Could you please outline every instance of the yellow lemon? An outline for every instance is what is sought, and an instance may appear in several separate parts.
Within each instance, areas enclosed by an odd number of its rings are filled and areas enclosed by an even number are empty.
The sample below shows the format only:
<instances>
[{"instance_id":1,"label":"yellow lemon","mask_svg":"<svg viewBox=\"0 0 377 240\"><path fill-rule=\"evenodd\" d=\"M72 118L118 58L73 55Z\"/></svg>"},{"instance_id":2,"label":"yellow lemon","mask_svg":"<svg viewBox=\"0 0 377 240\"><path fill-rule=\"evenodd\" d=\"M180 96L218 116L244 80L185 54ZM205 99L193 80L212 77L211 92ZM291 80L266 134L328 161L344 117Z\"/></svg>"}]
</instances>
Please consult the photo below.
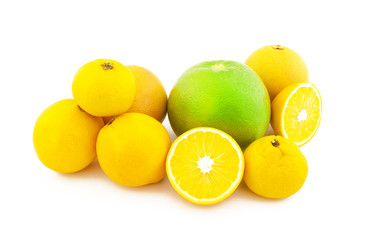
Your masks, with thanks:
<instances>
[{"instance_id":1,"label":"yellow lemon","mask_svg":"<svg viewBox=\"0 0 377 240\"><path fill-rule=\"evenodd\" d=\"M291 140L278 136L266 136L255 141L244 151L245 163L245 169L244 180L247 185L254 193L267 198L284 198L292 195L302 188L308 173L308 167L306 159L296 144Z\"/></svg>"},{"instance_id":2,"label":"yellow lemon","mask_svg":"<svg viewBox=\"0 0 377 240\"><path fill-rule=\"evenodd\" d=\"M280 135L293 141L299 146L301 146L308 142L315 134L320 124L322 112L322 103L319 91L312 83L299 83L297 84L293 84L284 89L274 100L272 103L272 110L271 125L277 135Z\"/></svg>"},{"instance_id":3,"label":"yellow lemon","mask_svg":"<svg viewBox=\"0 0 377 240\"><path fill-rule=\"evenodd\" d=\"M95 116L112 116L121 114L127 111L131 106L135 97L136 89L134 78L129 69L117 61L105 59L98 59L82 66L75 75L72 85L72 90L73 96L77 103L88 113Z\"/></svg>"},{"instance_id":4,"label":"yellow lemon","mask_svg":"<svg viewBox=\"0 0 377 240\"><path fill-rule=\"evenodd\" d=\"M89 115L81 109L73 99L65 99L54 104L49 107L40 115L35 124L33 135L33 141L36 153L42 163L49 168L55 171L65 173L70 173L80 171L90 164L96 158L96 144L97 134L103 126L103 119Z\"/></svg>"},{"instance_id":5,"label":"yellow lemon","mask_svg":"<svg viewBox=\"0 0 377 240\"><path fill-rule=\"evenodd\" d=\"M127 67L131 72L134 77L136 86L136 95L132 105L127 112L132 112L143 113L148 115L152 117L161 122L163 122L166 115L167 107L167 95L163 86L160 80L151 71L139 66L131 65ZM115 116L103 117L106 124Z\"/></svg>"},{"instance_id":6,"label":"yellow lemon","mask_svg":"<svg viewBox=\"0 0 377 240\"><path fill-rule=\"evenodd\" d=\"M252 53L246 61L246 65L253 69L262 79L269 93L271 101L286 87L294 83L303 82L308 82L309 75L308 74L308 70L303 59L294 51L286 47L278 45L270 45L261 48Z\"/></svg>"},{"instance_id":7,"label":"yellow lemon","mask_svg":"<svg viewBox=\"0 0 377 240\"><path fill-rule=\"evenodd\" d=\"M113 119L100 131L97 141L97 150L98 160L101 167L107 176L115 182L127 186L140 186L160 181L164 176L166 172L165 167L166 156L171 144L170 138L168 133L161 123L151 117L144 114L136 113L125 113Z\"/></svg>"},{"instance_id":8,"label":"yellow lemon","mask_svg":"<svg viewBox=\"0 0 377 240\"><path fill-rule=\"evenodd\" d=\"M213 204L223 200L233 193L242 179L244 168L244 160L242 152L235 140L227 134L219 130L211 128L195 128L188 131L175 140L168 154L166 165L167 173L170 182L176 191L187 200L197 204Z\"/></svg>"}]
</instances>

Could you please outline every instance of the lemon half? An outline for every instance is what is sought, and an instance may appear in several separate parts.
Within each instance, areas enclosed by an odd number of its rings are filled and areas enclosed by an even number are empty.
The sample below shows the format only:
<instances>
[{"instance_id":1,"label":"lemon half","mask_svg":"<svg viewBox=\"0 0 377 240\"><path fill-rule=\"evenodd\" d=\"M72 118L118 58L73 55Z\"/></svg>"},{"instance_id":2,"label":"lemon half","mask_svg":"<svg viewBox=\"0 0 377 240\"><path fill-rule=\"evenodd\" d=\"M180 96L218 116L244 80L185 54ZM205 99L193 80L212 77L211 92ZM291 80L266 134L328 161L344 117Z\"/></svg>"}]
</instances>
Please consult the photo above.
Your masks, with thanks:
<instances>
[{"instance_id":1,"label":"lemon half","mask_svg":"<svg viewBox=\"0 0 377 240\"><path fill-rule=\"evenodd\" d=\"M223 200L233 193L242 179L244 170L244 159L242 151L234 139L225 133L216 129L210 128L195 128L181 135L172 145L167 157L167 161L166 165L168 177L172 185L177 192L186 199L197 204L213 204Z\"/></svg>"},{"instance_id":2,"label":"lemon half","mask_svg":"<svg viewBox=\"0 0 377 240\"><path fill-rule=\"evenodd\" d=\"M320 124L322 112L322 103L320 94L317 88L312 83L299 83L297 84L293 84L284 89L274 100L272 103L272 112L271 125L277 135L280 135L293 141L299 146L306 144L315 134Z\"/></svg>"}]
</instances>

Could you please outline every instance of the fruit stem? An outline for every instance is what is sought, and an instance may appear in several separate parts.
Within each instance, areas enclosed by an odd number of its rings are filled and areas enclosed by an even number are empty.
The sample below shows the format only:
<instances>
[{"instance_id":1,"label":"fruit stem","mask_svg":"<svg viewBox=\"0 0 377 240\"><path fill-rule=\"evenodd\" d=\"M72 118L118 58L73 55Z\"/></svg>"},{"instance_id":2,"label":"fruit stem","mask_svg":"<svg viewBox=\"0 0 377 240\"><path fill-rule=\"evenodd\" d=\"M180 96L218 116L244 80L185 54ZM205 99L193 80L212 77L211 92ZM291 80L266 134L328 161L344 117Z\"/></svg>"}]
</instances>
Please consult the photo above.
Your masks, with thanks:
<instances>
[{"instance_id":1,"label":"fruit stem","mask_svg":"<svg viewBox=\"0 0 377 240\"><path fill-rule=\"evenodd\" d=\"M226 68L222 63L220 63L218 64L212 65L211 68L217 70L222 70Z\"/></svg>"},{"instance_id":2,"label":"fruit stem","mask_svg":"<svg viewBox=\"0 0 377 240\"><path fill-rule=\"evenodd\" d=\"M107 62L101 65L101 67L105 70L113 69L113 67L114 69L113 64L108 61Z\"/></svg>"},{"instance_id":3,"label":"fruit stem","mask_svg":"<svg viewBox=\"0 0 377 240\"><path fill-rule=\"evenodd\" d=\"M113 119L111 119L109 123L106 125L111 125L115 119L114 117Z\"/></svg>"},{"instance_id":4,"label":"fruit stem","mask_svg":"<svg viewBox=\"0 0 377 240\"><path fill-rule=\"evenodd\" d=\"M273 140L271 143L274 147L278 147L280 145L278 141L277 140Z\"/></svg>"},{"instance_id":5,"label":"fruit stem","mask_svg":"<svg viewBox=\"0 0 377 240\"><path fill-rule=\"evenodd\" d=\"M283 46L279 45L274 45L271 47L277 50L282 50L285 48Z\"/></svg>"}]
</instances>

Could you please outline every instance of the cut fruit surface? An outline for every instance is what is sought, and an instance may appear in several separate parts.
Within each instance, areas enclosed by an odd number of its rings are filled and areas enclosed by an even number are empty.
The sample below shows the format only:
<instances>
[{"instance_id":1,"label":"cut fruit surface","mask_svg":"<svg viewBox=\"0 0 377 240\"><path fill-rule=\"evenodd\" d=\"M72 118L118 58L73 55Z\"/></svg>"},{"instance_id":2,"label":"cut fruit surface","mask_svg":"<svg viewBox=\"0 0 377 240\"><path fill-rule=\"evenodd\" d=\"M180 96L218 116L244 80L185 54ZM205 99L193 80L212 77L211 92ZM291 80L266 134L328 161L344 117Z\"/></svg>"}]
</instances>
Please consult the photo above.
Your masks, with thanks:
<instances>
[{"instance_id":1,"label":"cut fruit surface","mask_svg":"<svg viewBox=\"0 0 377 240\"><path fill-rule=\"evenodd\" d=\"M297 83L289 86L282 91L274 100L272 104L272 112L271 125L276 134L283 136L295 142L299 147L306 143L313 137L317 130L321 121L322 105L320 94L317 88L312 83Z\"/></svg>"},{"instance_id":2,"label":"cut fruit surface","mask_svg":"<svg viewBox=\"0 0 377 240\"><path fill-rule=\"evenodd\" d=\"M175 190L186 199L194 203L201 204L213 204L223 200L229 196L237 187L242 179L244 170L244 160L242 151L234 139L225 133L216 129L210 128L196 128L188 131L175 140L168 154L166 165L168 178Z\"/></svg>"}]
</instances>

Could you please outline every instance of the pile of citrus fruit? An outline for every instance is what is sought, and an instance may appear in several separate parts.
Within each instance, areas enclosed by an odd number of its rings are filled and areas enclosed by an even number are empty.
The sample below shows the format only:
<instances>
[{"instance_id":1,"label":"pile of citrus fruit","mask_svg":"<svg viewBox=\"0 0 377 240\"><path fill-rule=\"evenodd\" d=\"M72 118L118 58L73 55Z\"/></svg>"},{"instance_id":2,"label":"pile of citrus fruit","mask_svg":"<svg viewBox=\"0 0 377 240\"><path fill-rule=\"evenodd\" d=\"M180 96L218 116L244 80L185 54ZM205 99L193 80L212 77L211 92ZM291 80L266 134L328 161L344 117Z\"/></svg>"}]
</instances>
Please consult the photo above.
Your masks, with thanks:
<instances>
[{"instance_id":1,"label":"pile of citrus fruit","mask_svg":"<svg viewBox=\"0 0 377 240\"><path fill-rule=\"evenodd\" d=\"M116 183L134 187L159 182L166 174L174 189L185 199L198 204L213 204L223 200L233 193L242 180L254 193L267 198L285 198L295 193L304 185L308 172L307 162L299 147L307 143L317 131L321 118L322 104L318 89L309 80L308 70L302 58L291 49L278 45L264 46L251 54L245 63L223 60L202 62L190 68L181 75L168 97L160 80L150 70L137 66L126 66L114 60L100 59L85 64L77 71L72 84L73 99L62 100L50 106L40 115L35 124L33 136L34 147L41 162L47 167L57 172L72 173L82 170L96 158L105 174ZM167 114L172 128L178 137L172 144L167 131L161 123ZM276 135L265 136L270 123Z\"/></svg>"}]
</instances>

